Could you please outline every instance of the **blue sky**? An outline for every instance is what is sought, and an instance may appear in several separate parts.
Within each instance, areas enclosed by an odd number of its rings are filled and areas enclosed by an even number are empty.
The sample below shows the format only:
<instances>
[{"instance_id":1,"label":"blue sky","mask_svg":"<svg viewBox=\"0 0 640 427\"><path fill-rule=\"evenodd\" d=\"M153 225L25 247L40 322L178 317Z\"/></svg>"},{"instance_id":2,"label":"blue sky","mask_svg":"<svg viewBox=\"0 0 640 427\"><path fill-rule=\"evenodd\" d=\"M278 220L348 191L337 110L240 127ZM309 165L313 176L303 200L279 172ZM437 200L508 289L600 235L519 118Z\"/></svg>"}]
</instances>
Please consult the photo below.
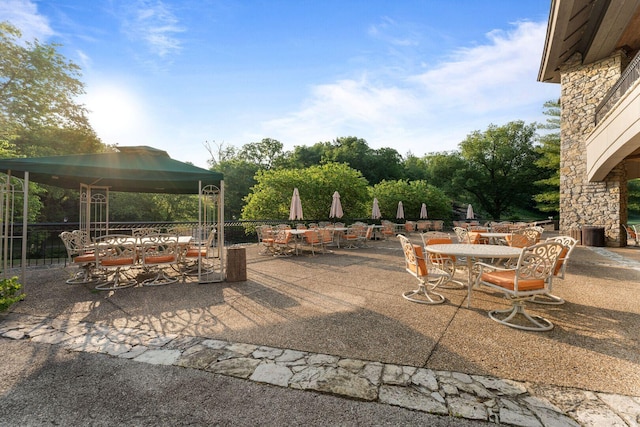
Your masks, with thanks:
<instances>
[{"instance_id":1,"label":"blue sky","mask_svg":"<svg viewBox=\"0 0 640 427\"><path fill-rule=\"evenodd\" d=\"M402 154L419 155L456 149L469 133L516 120L544 122L543 102L559 97L560 85L536 82L551 0L136 0L0 0L0 20L8 20L22 30L25 38L62 44L61 53L81 67L87 94L80 100L89 108L91 124L105 144L147 145L166 150L172 158L205 167L210 156L204 144L240 147L267 138L279 139L285 150L350 135L365 139L371 148L392 147Z\"/></svg>"}]
</instances>

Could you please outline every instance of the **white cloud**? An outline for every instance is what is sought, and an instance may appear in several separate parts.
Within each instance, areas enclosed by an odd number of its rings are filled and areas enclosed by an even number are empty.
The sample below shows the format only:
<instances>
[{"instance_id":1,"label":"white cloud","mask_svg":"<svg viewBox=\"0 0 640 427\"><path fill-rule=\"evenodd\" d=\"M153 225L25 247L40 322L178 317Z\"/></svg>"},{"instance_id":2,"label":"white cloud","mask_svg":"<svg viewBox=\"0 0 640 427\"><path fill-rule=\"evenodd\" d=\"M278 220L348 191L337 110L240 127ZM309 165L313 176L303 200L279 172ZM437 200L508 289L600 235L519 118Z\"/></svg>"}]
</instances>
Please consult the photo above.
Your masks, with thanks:
<instances>
[{"instance_id":1,"label":"white cloud","mask_svg":"<svg viewBox=\"0 0 640 427\"><path fill-rule=\"evenodd\" d=\"M181 41L175 36L186 30L179 25L178 19L162 1L147 1L141 0L133 3L126 2L123 19L123 31L133 40L141 41L147 46L151 53L162 58L166 57L181 50Z\"/></svg>"},{"instance_id":2,"label":"white cloud","mask_svg":"<svg viewBox=\"0 0 640 427\"><path fill-rule=\"evenodd\" d=\"M441 102L441 107L457 108L465 112L480 113L488 111L507 109L531 102L541 84L536 82L537 73L540 61L546 29L546 23L522 22L512 32L494 31L486 35L490 43L470 48L463 48L453 52L449 59L423 74L411 77L425 95L437 97Z\"/></svg>"},{"instance_id":3,"label":"white cloud","mask_svg":"<svg viewBox=\"0 0 640 427\"><path fill-rule=\"evenodd\" d=\"M379 74L377 78L363 77L314 86L301 108L283 117L263 122L263 134L281 140L287 149L295 145L307 145L341 136L356 136L366 139L371 147L393 147L403 154L410 151L418 155L431 152L456 149L458 144L473 130L482 130L492 123L500 125L511 120L522 120L529 122L542 119L542 103L559 95L559 86L540 83L536 80L545 35L546 23L521 22L514 24L512 31L494 31L487 34L487 43L454 51L451 55L422 73L409 73L396 68L393 76L387 75L389 67L368 71L368 76ZM369 32L379 33L372 27ZM540 114L531 115L534 110Z\"/></svg>"},{"instance_id":4,"label":"white cloud","mask_svg":"<svg viewBox=\"0 0 640 427\"><path fill-rule=\"evenodd\" d=\"M0 21L8 21L21 30L24 40L31 40L36 38L42 41L55 34L49 25L48 19L42 15L38 14L37 5L29 0L2 0L0 3Z\"/></svg>"},{"instance_id":5,"label":"white cloud","mask_svg":"<svg viewBox=\"0 0 640 427\"><path fill-rule=\"evenodd\" d=\"M396 21L388 17L383 17L380 23L371 25L368 30L368 33L371 37L385 41L392 45L401 46L414 46L419 44L416 35L411 33L408 29L409 25L407 23L403 23L403 25L399 25Z\"/></svg>"}]
</instances>

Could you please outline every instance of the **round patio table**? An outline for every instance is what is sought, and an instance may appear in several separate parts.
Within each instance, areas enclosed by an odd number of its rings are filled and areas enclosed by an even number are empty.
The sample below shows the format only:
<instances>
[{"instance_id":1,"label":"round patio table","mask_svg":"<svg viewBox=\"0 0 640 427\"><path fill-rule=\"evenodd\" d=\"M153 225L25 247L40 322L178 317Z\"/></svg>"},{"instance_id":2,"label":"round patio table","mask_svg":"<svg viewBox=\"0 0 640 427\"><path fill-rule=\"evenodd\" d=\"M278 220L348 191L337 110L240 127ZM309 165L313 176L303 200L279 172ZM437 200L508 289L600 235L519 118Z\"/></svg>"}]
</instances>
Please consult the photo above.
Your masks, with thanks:
<instances>
[{"instance_id":1,"label":"round patio table","mask_svg":"<svg viewBox=\"0 0 640 427\"><path fill-rule=\"evenodd\" d=\"M424 246L427 252L448 255L452 255L458 257L466 257L468 272L468 292L467 307L470 307L471 295L473 286L472 279L472 267L475 260L486 258L515 259L520 256L522 249L503 245L481 244L474 244L457 243L453 244L437 244Z\"/></svg>"}]
</instances>

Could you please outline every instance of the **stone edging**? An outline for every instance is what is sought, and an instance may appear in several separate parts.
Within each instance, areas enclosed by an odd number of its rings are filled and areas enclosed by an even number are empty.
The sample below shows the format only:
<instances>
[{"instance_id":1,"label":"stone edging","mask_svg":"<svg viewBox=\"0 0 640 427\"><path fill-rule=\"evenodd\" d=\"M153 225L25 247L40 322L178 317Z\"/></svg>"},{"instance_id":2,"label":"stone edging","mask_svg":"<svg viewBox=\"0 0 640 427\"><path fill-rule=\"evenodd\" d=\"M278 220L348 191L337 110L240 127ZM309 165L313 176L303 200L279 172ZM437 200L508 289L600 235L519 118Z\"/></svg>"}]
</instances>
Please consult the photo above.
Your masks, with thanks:
<instances>
[{"instance_id":1,"label":"stone edging","mask_svg":"<svg viewBox=\"0 0 640 427\"><path fill-rule=\"evenodd\" d=\"M180 366L282 387L326 393L354 399L377 402L435 414L521 426L635 425L640 417L640 398L550 386L544 386L498 378L346 358L330 355L172 334L164 335L142 329L126 328L120 329L83 322L71 324L68 320L41 318L13 313L0 318L0 337L12 339L29 339L34 342L60 345L69 350L104 354L151 364Z\"/></svg>"}]
</instances>

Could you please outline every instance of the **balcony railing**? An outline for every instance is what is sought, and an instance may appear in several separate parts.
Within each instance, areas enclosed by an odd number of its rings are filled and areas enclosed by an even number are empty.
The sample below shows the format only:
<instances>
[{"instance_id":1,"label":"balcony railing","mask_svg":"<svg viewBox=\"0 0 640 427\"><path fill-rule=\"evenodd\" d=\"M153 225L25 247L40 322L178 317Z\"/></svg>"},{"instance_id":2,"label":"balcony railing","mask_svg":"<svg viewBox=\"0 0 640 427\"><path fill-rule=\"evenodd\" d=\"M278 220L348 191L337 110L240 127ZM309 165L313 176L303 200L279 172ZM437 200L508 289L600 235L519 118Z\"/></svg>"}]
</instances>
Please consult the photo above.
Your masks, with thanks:
<instances>
[{"instance_id":1,"label":"balcony railing","mask_svg":"<svg viewBox=\"0 0 640 427\"><path fill-rule=\"evenodd\" d=\"M595 125L597 126L606 115L613 107L640 77L640 52L639 52L624 71L620 78L608 92L600 103L596 108L595 113Z\"/></svg>"}]
</instances>

